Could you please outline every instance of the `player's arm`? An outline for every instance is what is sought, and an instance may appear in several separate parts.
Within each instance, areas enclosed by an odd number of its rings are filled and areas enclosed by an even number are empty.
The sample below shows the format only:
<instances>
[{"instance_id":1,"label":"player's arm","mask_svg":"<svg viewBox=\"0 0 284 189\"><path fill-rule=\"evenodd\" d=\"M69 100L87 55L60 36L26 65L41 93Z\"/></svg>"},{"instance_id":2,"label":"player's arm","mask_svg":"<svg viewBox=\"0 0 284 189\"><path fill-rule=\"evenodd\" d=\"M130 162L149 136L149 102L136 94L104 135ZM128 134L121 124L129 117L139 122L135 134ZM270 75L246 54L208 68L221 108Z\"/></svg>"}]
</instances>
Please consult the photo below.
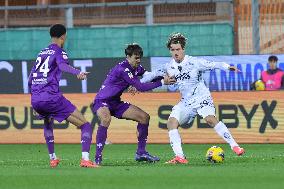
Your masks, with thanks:
<instances>
[{"instance_id":1,"label":"player's arm","mask_svg":"<svg viewBox=\"0 0 284 189\"><path fill-rule=\"evenodd\" d=\"M147 72L147 71L143 74L143 78L140 79L140 82L143 83L149 82L154 80L156 79L160 80L164 78L163 77L166 75L166 71L163 69L158 69L160 70L155 70L151 72Z\"/></svg>"},{"instance_id":2,"label":"player's arm","mask_svg":"<svg viewBox=\"0 0 284 189\"><path fill-rule=\"evenodd\" d=\"M240 71L237 67L233 66L230 65L225 62L220 62L210 61L203 59L198 59L198 63L197 64L199 68L199 70L205 71L207 70L220 69L226 71L228 70L236 72L240 72Z\"/></svg>"},{"instance_id":3,"label":"player's arm","mask_svg":"<svg viewBox=\"0 0 284 189\"><path fill-rule=\"evenodd\" d=\"M86 79L86 78L89 73L90 72L82 72L79 70L69 65L69 61L68 60L67 54L62 54L62 53L56 57L56 61L59 69L60 70L64 72L66 72L77 76L78 79L82 80Z\"/></svg>"},{"instance_id":4,"label":"player's arm","mask_svg":"<svg viewBox=\"0 0 284 189\"><path fill-rule=\"evenodd\" d=\"M161 70L155 70L151 72L149 72L145 70L143 74L142 73L142 78L140 80L141 83L154 82L160 80L162 80L166 74L166 72L165 71L160 69ZM131 86L130 86L127 91L133 95L140 92L135 88L136 87Z\"/></svg>"},{"instance_id":5,"label":"player's arm","mask_svg":"<svg viewBox=\"0 0 284 189\"><path fill-rule=\"evenodd\" d=\"M175 80L174 78L170 78L167 76L162 80L157 81L153 82L149 82L143 83L140 82L139 78L138 78L132 74L128 68L125 68L125 70L121 71L121 77L130 85L136 88L137 90L142 92L151 90L158 87L162 86L162 84L171 84L175 82Z\"/></svg>"}]
</instances>

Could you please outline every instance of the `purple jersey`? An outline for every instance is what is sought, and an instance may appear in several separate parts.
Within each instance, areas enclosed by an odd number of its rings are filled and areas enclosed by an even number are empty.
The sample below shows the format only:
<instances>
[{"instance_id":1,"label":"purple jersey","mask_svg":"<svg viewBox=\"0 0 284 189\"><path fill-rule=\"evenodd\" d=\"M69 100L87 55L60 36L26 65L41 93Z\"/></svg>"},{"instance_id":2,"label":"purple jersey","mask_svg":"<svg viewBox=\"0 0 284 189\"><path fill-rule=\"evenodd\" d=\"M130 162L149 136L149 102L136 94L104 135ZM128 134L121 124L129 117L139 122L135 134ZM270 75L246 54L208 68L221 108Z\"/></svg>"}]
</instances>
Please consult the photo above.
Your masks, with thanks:
<instances>
[{"instance_id":1,"label":"purple jersey","mask_svg":"<svg viewBox=\"0 0 284 189\"><path fill-rule=\"evenodd\" d=\"M81 72L69 66L68 57L66 52L56 44L51 44L40 52L32 69L29 78L29 83L30 89L32 96L32 101L49 101L53 99L62 95L59 89L59 82L63 71L68 70L69 73L75 74L79 74Z\"/></svg>"},{"instance_id":2,"label":"purple jersey","mask_svg":"<svg viewBox=\"0 0 284 189\"><path fill-rule=\"evenodd\" d=\"M145 69L140 65L136 68L132 67L127 60L124 60L124 61L118 64L113 68L112 68L99 91L97 95L96 94L96 99L100 99L111 100L120 99L121 94L122 96L123 91L127 89L130 85L135 87L137 90L142 91L147 91L158 87L162 85L161 81L151 82L145 83L141 83L139 78L137 76L141 76L145 73Z\"/></svg>"}]
</instances>

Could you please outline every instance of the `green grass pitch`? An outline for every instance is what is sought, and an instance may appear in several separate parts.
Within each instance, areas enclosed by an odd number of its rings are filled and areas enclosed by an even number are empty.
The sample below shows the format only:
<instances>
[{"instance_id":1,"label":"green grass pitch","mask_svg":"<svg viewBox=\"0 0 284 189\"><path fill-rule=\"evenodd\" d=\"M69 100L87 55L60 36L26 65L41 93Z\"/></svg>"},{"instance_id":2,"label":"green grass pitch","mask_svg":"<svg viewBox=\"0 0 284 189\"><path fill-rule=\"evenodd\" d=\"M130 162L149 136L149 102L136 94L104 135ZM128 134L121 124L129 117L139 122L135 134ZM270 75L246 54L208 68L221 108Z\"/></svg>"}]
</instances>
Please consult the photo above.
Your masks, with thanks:
<instances>
[{"instance_id":1,"label":"green grass pitch","mask_svg":"<svg viewBox=\"0 0 284 189\"><path fill-rule=\"evenodd\" d=\"M283 188L284 184L284 144L246 144L242 145L246 150L244 157L238 157L232 153L227 144L219 144L225 151L225 161L221 164L213 164L208 162L205 158L205 154L207 150L213 144L205 144L199 145L187 144L183 145L185 153L190 162L188 165L167 165L163 163L170 159L173 155L169 145L160 145L156 144L148 145L148 151L160 157L162 161L154 164L134 162L134 153L137 145L121 144L113 144L105 146L104 157L104 166L96 169L79 168L79 161L81 156L79 143L70 145L59 144L55 146L57 156L61 158L61 164L55 169L50 168L46 146L42 144L18 145L6 145L2 144L0 147L0 189L55 189L59 188L66 189L80 189L85 188L108 189L138 189L142 188L173 189L183 189L195 188L193 189L224 188L236 189L247 188L264 189ZM93 144L92 153L95 150ZM91 153L92 158L95 154Z\"/></svg>"}]
</instances>

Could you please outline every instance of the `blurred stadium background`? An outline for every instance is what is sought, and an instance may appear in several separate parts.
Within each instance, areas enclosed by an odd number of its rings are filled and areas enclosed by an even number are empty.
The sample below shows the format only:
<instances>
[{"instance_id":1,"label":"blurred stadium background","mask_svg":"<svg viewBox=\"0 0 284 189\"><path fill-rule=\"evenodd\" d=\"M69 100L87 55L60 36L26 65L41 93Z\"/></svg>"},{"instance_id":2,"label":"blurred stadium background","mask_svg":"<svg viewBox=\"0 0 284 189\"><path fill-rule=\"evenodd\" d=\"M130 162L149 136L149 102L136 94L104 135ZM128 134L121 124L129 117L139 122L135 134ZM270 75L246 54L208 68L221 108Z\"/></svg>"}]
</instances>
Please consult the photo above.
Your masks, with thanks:
<instances>
[{"instance_id":1,"label":"blurred stadium background","mask_svg":"<svg viewBox=\"0 0 284 189\"><path fill-rule=\"evenodd\" d=\"M243 72L238 74L219 71L213 71L206 74L205 79L213 94L216 105L218 118L224 121L232 130L237 139L243 143L284 143L284 133L284 103L282 91L272 92L249 92L249 84L260 77L260 72L267 69L267 59L269 55L276 54L279 59L279 67L284 69L284 30L283 26L284 16L284 0L155 0L151 1L137 0L22 0L0 0L0 132L0 143L43 143L42 130L42 122L37 120L32 114L27 87L27 77L37 53L49 43L48 29L52 24L59 23L65 24L68 28L68 38L65 48L69 54L71 65L83 70L89 70L92 74L88 80L81 82L66 73L60 82L63 92L76 104L92 123L96 127L98 119L91 113L89 106L110 68L124 57L123 49L127 43L138 42L144 49L143 65L149 70L159 67L169 60L169 53L165 46L166 38L173 32L182 32L189 38L187 53L196 56L203 56L209 59L224 61L237 66ZM165 128L165 123L172 106L178 101L178 96L175 92L175 86L167 87L162 87L154 93L146 93L133 97L125 94L124 98L148 111L151 116L151 128L149 141L155 143L168 143L167 134ZM182 132L186 143L219 143L223 141L199 118L192 124L183 126ZM113 120L109 138L113 143L135 143L135 126L127 121ZM56 125L59 143L77 143L79 139L78 131L66 123ZM125 138L124 133L129 133L129 137ZM174 93L164 93L169 90ZM69 130L68 134L65 129Z\"/></svg>"},{"instance_id":2,"label":"blurred stadium background","mask_svg":"<svg viewBox=\"0 0 284 189\"><path fill-rule=\"evenodd\" d=\"M210 188L214 187L236 189L244 188L275 189L283 188L284 126L284 104L283 91L250 91L250 84L260 78L260 73L268 68L267 59L272 54L279 56L278 66L284 70L284 0L99 0L0 0L0 185L1 189L19 188L24 189L57 189L100 188L107 189L160 188L167 189ZM238 67L242 72L236 73L217 70L209 71L204 74L205 81L212 93L216 109L217 118L225 123L236 139L246 150L245 156L236 157L228 146L198 115L192 123L183 125L179 129L183 139L184 152L189 160L189 165L164 165L173 155L169 142L166 124L171 109L180 99L175 85L165 86L151 92L137 94L132 96L126 92L121 98L138 106L150 114L151 118L147 150L162 159L159 163L151 164L138 163L133 160L136 146L136 123L113 118L108 133L108 142L114 144L105 146L103 167L99 169L79 169L79 161L81 157L80 130L66 122L54 124L56 154L62 161L56 169L51 169L43 135L43 121L39 120L33 115L27 83L28 74L38 53L50 43L49 28L54 23L64 24L68 27L66 49L72 66L91 73L86 81L79 81L71 74L63 74L60 83L61 89L66 97L77 106L94 127L93 140L94 144L98 119L91 111L90 106L109 69L124 58L124 49L126 44L137 42L144 48L143 66L149 71L160 67L171 59L165 44L168 37L172 32L183 32L188 38L187 54L206 58L210 60L225 61ZM210 164L205 158L206 150L213 145L221 146L225 151L225 162L221 164ZM90 158L94 158L95 145L92 145Z\"/></svg>"}]
</instances>

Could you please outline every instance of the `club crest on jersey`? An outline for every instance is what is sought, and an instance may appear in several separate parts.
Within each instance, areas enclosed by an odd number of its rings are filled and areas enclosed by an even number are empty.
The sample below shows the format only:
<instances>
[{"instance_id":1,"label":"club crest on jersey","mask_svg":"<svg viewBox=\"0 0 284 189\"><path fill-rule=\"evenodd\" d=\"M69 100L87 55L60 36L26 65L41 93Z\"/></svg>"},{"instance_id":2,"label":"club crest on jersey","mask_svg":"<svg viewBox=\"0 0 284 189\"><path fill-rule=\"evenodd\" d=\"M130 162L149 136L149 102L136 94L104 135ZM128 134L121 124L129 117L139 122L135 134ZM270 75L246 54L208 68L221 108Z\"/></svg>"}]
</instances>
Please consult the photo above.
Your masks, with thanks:
<instances>
[{"instance_id":1,"label":"club crest on jersey","mask_svg":"<svg viewBox=\"0 0 284 189\"><path fill-rule=\"evenodd\" d=\"M67 60L68 58L68 56L64 54L62 57L63 57L63 59Z\"/></svg>"},{"instance_id":2,"label":"club crest on jersey","mask_svg":"<svg viewBox=\"0 0 284 189\"><path fill-rule=\"evenodd\" d=\"M63 51L62 50L62 54L61 52L63 59L67 60L68 58L67 53Z\"/></svg>"}]
</instances>

